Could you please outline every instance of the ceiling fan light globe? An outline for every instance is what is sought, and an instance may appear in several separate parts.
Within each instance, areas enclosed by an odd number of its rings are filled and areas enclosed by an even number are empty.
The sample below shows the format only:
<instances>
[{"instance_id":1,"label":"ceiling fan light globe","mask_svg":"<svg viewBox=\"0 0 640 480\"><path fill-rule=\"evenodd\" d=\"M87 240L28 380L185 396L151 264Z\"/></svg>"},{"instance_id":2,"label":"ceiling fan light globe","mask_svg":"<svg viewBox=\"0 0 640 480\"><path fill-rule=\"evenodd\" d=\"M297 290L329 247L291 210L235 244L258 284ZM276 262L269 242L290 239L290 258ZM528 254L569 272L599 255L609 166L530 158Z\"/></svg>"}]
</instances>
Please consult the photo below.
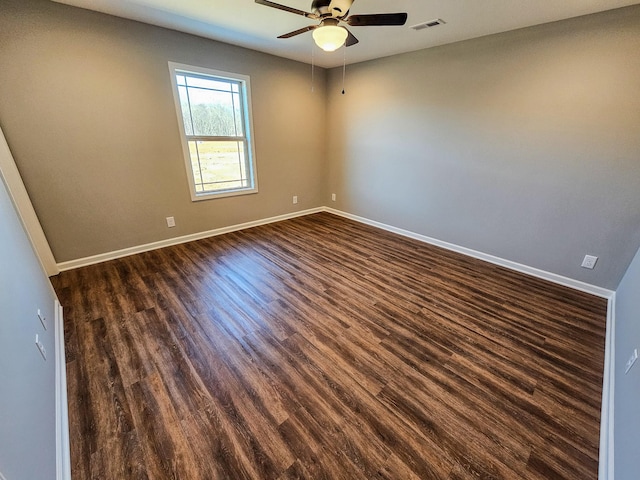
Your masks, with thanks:
<instances>
[{"instance_id":1,"label":"ceiling fan light globe","mask_svg":"<svg viewBox=\"0 0 640 480\"><path fill-rule=\"evenodd\" d=\"M333 52L342 46L345 42L348 36L348 32L344 27L330 25L328 26L323 26L313 30L313 37L316 44L323 50L329 52Z\"/></svg>"}]
</instances>

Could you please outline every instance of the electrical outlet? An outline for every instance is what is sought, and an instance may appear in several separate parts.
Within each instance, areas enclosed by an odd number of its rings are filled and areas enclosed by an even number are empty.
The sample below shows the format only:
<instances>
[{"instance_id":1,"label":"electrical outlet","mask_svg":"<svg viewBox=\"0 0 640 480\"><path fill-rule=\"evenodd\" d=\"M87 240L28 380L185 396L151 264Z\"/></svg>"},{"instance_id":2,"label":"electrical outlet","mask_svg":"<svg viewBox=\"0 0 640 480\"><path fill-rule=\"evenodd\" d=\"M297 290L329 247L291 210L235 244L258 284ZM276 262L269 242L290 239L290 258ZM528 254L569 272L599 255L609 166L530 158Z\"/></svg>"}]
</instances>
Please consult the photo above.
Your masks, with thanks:
<instances>
[{"instance_id":1,"label":"electrical outlet","mask_svg":"<svg viewBox=\"0 0 640 480\"><path fill-rule=\"evenodd\" d=\"M45 331L46 329L47 331L46 321L46 317L42 314L40 309L37 310L37 315Z\"/></svg>"},{"instance_id":2,"label":"electrical outlet","mask_svg":"<svg viewBox=\"0 0 640 480\"><path fill-rule=\"evenodd\" d=\"M638 358L638 348L634 349L632 354L627 362L625 369L625 374L627 374L630 370Z\"/></svg>"},{"instance_id":3,"label":"electrical outlet","mask_svg":"<svg viewBox=\"0 0 640 480\"><path fill-rule=\"evenodd\" d=\"M175 219L173 216L169 216L171 217L166 217L167 226L170 228L172 228L176 226Z\"/></svg>"},{"instance_id":4,"label":"electrical outlet","mask_svg":"<svg viewBox=\"0 0 640 480\"><path fill-rule=\"evenodd\" d=\"M35 343L43 358L46 362L46 350L43 344L39 339L38 333L37 335L36 333L35 339Z\"/></svg>"},{"instance_id":5,"label":"electrical outlet","mask_svg":"<svg viewBox=\"0 0 640 480\"><path fill-rule=\"evenodd\" d=\"M583 268L592 269L594 268L598 259L598 257L593 256L589 255L585 255L584 259L581 265Z\"/></svg>"},{"instance_id":6,"label":"electrical outlet","mask_svg":"<svg viewBox=\"0 0 640 480\"><path fill-rule=\"evenodd\" d=\"M331 200L335 202L336 200L336 194L334 193L332 193L331 198Z\"/></svg>"},{"instance_id":7,"label":"electrical outlet","mask_svg":"<svg viewBox=\"0 0 640 480\"><path fill-rule=\"evenodd\" d=\"M298 196L293 196L293 204L297 204L298 202Z\"/></svg>"}]
</instances>

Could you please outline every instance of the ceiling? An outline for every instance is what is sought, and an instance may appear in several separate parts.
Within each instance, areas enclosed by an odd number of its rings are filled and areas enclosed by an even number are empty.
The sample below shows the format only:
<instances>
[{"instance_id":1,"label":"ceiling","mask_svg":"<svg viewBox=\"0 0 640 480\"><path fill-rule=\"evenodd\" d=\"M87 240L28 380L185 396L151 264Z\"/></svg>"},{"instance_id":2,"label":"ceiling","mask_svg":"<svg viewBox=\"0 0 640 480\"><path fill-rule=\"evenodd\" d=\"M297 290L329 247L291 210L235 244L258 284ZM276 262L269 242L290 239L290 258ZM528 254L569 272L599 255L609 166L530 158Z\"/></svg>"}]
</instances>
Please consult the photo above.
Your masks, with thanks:
<instances>
[{"instance_id":1,"label":"ceiling","mask_svg":"<svg viewBox=\"0 0 640 480\"><path fill-rule=\"evenodd\" d=\"M312 51L316 65L329 68L342 65L343 59L349 64L468 39L640 3L624 0L374 0L354 0L350 14L408 12L408 21L404 27L348 27L361 43L328 54L314 46L310 32L287 39L276 39L279 35L316 23L301 16L257 4L252 0L53 0L53 1L173 29L307 63L312 62ZM289 7L310 11L311 0L273 0ZM435 19L443 19L445 24L417 31L409 27Z\"/></svg>"}]
</instances>

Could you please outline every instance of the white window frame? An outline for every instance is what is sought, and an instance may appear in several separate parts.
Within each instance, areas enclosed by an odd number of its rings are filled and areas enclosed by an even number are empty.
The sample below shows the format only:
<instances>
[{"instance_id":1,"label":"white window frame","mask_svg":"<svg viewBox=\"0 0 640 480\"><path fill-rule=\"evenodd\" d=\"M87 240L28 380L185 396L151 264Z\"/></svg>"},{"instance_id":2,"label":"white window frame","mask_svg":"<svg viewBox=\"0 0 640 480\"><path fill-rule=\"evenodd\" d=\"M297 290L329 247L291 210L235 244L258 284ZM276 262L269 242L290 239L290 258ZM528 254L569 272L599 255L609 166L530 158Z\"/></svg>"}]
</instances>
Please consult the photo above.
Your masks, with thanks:
<instances>
[{"instance_id":1,"label":"white window frame","mask_svg":"<svg viewBox=\"0 0 640 480\"><path fill-rule=\"evenodd\" d=\"M258 193L258 179L255 156L255 148L253 138L253 127L251 101L250 76L221 71L208 68L177 63L169 61L169 67L172 87L184 158L192 201L197 201L241 195ZM213 79L230 80L241 83L240 96L242 104L245 137L229 137L230 141L244 140L247 158L247 163L249 186L240 188L235 188L213 191L197 192L189 147L189 140L185 128L176 75L181 73L207 76ZM211 137L215 139L224 137Z\"/></svg>"}]
</instances>

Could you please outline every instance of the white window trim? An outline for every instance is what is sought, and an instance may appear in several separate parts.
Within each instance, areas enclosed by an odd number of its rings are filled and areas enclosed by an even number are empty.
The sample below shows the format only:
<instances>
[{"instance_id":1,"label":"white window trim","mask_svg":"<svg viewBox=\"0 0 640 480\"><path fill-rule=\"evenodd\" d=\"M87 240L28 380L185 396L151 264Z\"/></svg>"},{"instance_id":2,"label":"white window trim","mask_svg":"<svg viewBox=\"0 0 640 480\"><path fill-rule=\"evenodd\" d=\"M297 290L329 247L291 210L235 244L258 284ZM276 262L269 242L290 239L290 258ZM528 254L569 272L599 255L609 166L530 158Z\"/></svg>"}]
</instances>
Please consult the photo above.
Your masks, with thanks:
<instances>
[{"instance_id":1,"label":"white window trim","mask_svg":"<svg viewBox=\"0 0 640 480\"><path fill-rule=\"evenodd\" d=\"M180 133L181 142L189 186L190 194L192 201L210 200L220 198L258 193L258 179L253 132L253 121L250 82L250 76L221 71L208 68L172 62L168 62L175 107ZM207 75L243 82L243 101L245 105L246 124L245 126L249 159L249 165L253 187L228 190L217 192L206 192L198 194L196 190L186 131L182 114L175 70Z\"/></svg>"}]
</instances>

